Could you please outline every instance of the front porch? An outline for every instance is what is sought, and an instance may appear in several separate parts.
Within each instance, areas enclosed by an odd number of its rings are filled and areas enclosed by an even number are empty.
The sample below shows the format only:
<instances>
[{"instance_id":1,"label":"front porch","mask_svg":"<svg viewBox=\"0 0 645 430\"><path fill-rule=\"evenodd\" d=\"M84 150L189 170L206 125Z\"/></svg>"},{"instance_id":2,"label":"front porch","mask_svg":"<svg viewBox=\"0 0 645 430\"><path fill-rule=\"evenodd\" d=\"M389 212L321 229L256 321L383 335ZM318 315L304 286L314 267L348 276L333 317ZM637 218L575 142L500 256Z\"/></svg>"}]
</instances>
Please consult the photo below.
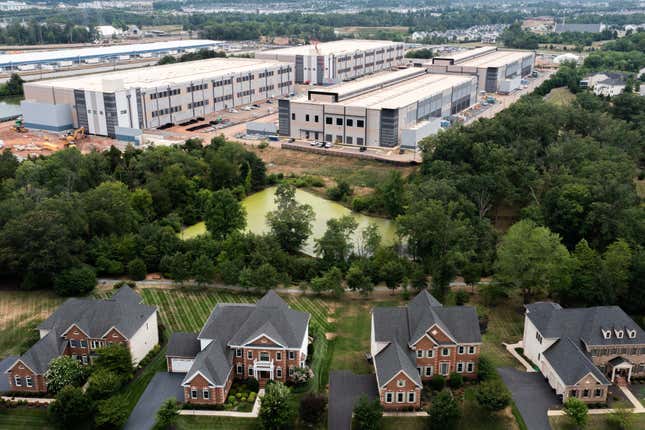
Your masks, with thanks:
<instances>
[{"instance_id":1,"label":"front porch","mask_svg":"<svg viewBox=\"0 0 645 430\"><path fill-rule=\"evenodd\" d=\"M619 385L625 386L631 383L631 379L633 367L633 364L626 359L622 357L616 357L609 361L607 367L607 376L610 377L610 381Z\"/></svg>"},{"instance_id":2,"label":"front porch","mask_svg":"<svg viewBox=\"0 0 645 430\"><path fill-rule=\"evenodd\" d=\"M253 363L253 376L258 382L261 387L265 387L268 382L275 379L275 366L273 360L262 360L256 359Z\"/></svg>"}]
</instances>

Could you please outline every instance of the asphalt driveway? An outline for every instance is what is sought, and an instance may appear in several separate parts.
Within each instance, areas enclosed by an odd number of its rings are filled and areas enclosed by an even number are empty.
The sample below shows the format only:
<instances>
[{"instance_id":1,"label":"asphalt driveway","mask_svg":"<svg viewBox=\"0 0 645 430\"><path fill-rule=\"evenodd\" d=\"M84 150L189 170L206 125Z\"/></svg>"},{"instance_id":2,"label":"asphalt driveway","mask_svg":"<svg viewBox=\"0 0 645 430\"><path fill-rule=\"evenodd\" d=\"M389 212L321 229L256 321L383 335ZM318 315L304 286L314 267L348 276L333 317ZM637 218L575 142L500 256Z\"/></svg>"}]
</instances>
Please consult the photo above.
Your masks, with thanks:
<instances>
[{"instance_id":1,"label":"asphalt driveway","mask_svg":"<svg viewBox=\"0 0 645 430\"><path fill-rule=\"evenodd\" d=\"M512 397L529 430L551 430L548 420L547 411L550 407L559 403L554 392L544 379L541 373L529 373L512 368L499 368L498 371L504 382L512 393Z\"/></svg>"},{"instance_id":2,"label":"asphalt driveway","mask_svg":"<svg viewBox=\"0 0 645 430\"><path fill-rule=\"evenodd\" d=\"M354 405L360 396L364 394L371 398L378 398L378 394L376 378L374 374L364 375L356 375L349 371L344 370L342 371L335 371L330 373L330 381L328 411L328 429L333 430L351 430L352 414Z\"/></svg>"},{"instance_id":3,"label":"asphalt driveway","mask_svg":"<svg viewBox=\"0 0 645 430\"><path fill-rule=\"evenodd\" d=\"M0 361L0 392L9 391L9 382L8 377L5 373L9 366L13 364L18 357L16 356L10 356Z\"/></svg>"},{"instance_id":4,"label":"asphalt driveway","mask_svg":"<svg viewBox=\"0 0 645 430\"><path fill-rule=\"evenodd\" d=\"M163 402L167 399L173 397L180 401L184 401L183 390L180 385L186 374L162 372L158 372L152 379L143 393L124 427L124 430L150 430L154 425L157 411Z\"/></svg>"}]
</instances>

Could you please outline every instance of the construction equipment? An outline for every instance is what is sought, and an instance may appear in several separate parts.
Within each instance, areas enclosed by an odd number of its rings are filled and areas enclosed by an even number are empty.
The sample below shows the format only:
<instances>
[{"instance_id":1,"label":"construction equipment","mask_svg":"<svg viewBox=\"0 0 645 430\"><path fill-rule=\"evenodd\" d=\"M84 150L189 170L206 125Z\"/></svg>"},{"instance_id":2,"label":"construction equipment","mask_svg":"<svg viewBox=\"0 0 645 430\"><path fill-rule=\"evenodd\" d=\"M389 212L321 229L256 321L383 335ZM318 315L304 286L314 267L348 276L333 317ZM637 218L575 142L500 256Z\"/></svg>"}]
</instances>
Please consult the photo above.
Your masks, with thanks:
<instances>
[{"instance_id":1,"label":"construction equipment","mask_svg":"<svg viewBox=\"0 0 645 430\"><path fill-rule=\"evenodd\" d=\"M86 136L84 127L81 127L69 133L60 138L65 141L65 148L76 147L76 143L80 140L85 138Z\"/></svg>"},{"instance_id":2,"label":"construction equipment","mask_svg":"<svg viewBox=\"0 0 645 430\"><path fill-rule=\"evenodd\" d=\"M59 146L53 143L49 142L44 142L40 145L45 149L54 152L59 150L60 149Z\"/></svg>"},{"instance_id":3,"label":"construction equipment","mask_svg":"<svg viewBox=\"0 0 645 430\"><path fill-rule=\"evenodd\" d=\"M23 122L22 117L20 117L16 119L13 128L12 126L12 130L17 131L15 132L23 133L27 131L27 129L23 126Z\"/></svg>"}]
</instances>

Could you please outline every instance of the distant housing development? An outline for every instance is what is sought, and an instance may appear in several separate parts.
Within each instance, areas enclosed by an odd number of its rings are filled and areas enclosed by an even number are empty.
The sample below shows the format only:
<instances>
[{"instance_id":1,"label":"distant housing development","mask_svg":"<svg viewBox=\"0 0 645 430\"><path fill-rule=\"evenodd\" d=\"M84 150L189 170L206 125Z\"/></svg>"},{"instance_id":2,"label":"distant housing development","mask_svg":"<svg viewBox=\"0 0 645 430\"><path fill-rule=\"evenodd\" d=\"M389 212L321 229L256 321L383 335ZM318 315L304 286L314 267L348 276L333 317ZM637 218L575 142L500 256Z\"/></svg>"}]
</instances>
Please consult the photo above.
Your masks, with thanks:
<instances>
[{"instance_id":1,"label":"distant housing development","mask_svg":"<svg viewBox=\"0 0 645 430\"><path fill-rule=\"evenodd\" d=\"M501 50L495 47L481 47L448 55L444 55L433 58L430 65L430 71L442 73L444 72L476 75L478 79L478 88L487 92L494 92L509 93L519 88L521 84L521 78L531 74L535 63L535 54L531 51L521 51Z\"/></svg>"},{"instance_id":2,"label":"distant housing development","mask_svg":"<svg viewBox=\"0 0 645 430\"><path fill-rule=\"evenodd\" d=\"M279 130L282 135L303 139L323 140L330 143L392 147L402 144L412 147L422 138L438 130L442 118L460 112L476 102L477 80L472 76L437 74L427 73L423 68L410 68L393 72L375 75L352 82L324 88L310 88L306 95L291 99L279 100Z\"/></svg>"},{"instance_id":3,"label":"distant housing development","mask_svg":"<svg viewBox=\"0 0 645 430\"><path fill-rule=\"evenodd\" d=\"M562 402L573 396L587 403L603 403L607 400L608 388L613 383L628 384L632 378L645 376L645 332L618 306L603 306L587 308L574 308L566 309L555 303L547 302L538 302L526 306L523 340L524 354L536 364Z\"/></svg>"},{"instance_id":4,"label":"distant housing development","mask_svg":"<svg viewBox=\"0 0 645 430\"><path fill-rule=\"evenodd\" d=\"M0 71L47 69L51 70L76 64L93 64L115 60L125 60L138 57L143 58L159 57L169 54L175 54L185 52L194 52L200 49L215 49L221 46L222 42L210 40L179 40L173 41L109 46L73 49L69 49L11 54L0 54Z\"/></svg>"},{"instance_id":5,"label":"distant housing development","mask_svg":"<svg viewBox=\"0 0 645 430\"><path fill-rule=\"evenodd\" d=\"M141 297L128 287L124 285L109 299L104 300L71 298L66 301L48 318L38 326L40 338L29 350L19 357L6 371L11 392L47 392L47 381L45 375L50 363L54 358L64 355L73 357L85 365L91 364L97 351L102 347L112 344L124 344L130 349L134 365L140 362L158 343L157 308L143 304Z\"/></svg>"},{"instance_id":6,"label":"distant housing development","mask_svg":"<svg viewBox=\"0 0 645 430\"><path fill-rule=\"evenodd\" d=\"M233 107L288 94L293 90L293 70L290 64L272 61L237 58L217 58L213 59L77 77L33 82L24 85L25 99L21 105L26 127L57 131L83 126L91 134L107 136L124 140L131 140L145 129L181 122Z\"/></svg>"},{"instance_id":7,"label":"distant housing development","mask_svg":"<svg viewBox=\"0 0 645 430\"><path fill-rule=\"evenodd\" d=\"M386 410L416 408L420 407L422 382L427 381L437 374L448 378L452 372L460 374L467 378L475 378L477 373L477 365L482 342L476 309L468 306L457 306L445 307L425 290L420 293L404 307L375 307L372 312L371 329L371 354L376 375L380 400Z\"/></svg>"},{"instance_id":8,"label":"distant housing development","mask_svg":"<svg viewBox=\"0 0 645 430\"><path fill-rule=\"evenodd\" d=\"M255 304L221 303L216 306L199 334L189 333L174 333L170 339L166 355L169 372L186 374L181 384L184 390L184 399L187 403L206 404L221 404L226 402L233 380L251 378L256 379L262 388L269 381L285 382L293 378L295 370L305 367L309 342L308 326L311 314L291 309L274 291L270 291Z\"/></svg>"},{"instance_id":9,"label":"distant housing development","mask_svg":"<svg viewBox=\"0 0 645 430\"><path fill-rule=\"evenodd\" d=\"M290 63L294 67L296 83L331 84L351 79L404 64L405 44L398 42L371 40L348 39L302 46L257 52L254 58L276 60Z\"/></svg>"}]
</instances>

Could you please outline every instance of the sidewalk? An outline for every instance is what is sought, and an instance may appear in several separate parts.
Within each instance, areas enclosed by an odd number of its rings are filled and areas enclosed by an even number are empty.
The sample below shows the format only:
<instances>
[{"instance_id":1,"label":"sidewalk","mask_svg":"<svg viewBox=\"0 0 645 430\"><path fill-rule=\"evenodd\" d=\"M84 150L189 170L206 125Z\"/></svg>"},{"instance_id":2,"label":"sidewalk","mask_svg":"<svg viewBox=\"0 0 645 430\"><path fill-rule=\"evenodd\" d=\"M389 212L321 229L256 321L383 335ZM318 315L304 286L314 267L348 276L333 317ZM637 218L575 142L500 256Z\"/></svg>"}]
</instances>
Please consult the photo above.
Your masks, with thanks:
<instances>
[{"instance_id":1,"label":"sidewalk","mask_svg":"<svg viewBox=\"0 0 645 430\"><path fill-rule=\"evenodd\" d=\"M526 368L526 372L530 372L534 373L536 371L532 365L527 361L519 354L517 353L516 348L523 348L523 341L521 340L514 344L502 343L508 352L522 364Z\"/></svg>"},{"instance_id":2,"label":"sidewalk","mask_svg":"<svg viewBox=\"0 0 645 430\"><path fill-rule=\"evenodd\" d=\"M256 418L259 416L260 404L260 400L264 395L265 391L264 389L260 389L257 396L255 401L251 412L222 411L220 410L200 410L182 409L179 413L180 415L203 416L232 417L230 418Z\"/></svg>"},{"instance_id":3,"label":"sidewalk","mask_svg":"<svg viewBox=\"0 0 645 430\"><path fill-rule=\"evenodd\" d=\"M633 394L628 388L623 386L617 387L622 391L634 407L631 411L636 414L640 414L645 413L645 408L637 398ZM598 415L614 413L617 409L610 408L605 408L601 409L589 409L588 412L591 415ZM547 413L548 416L564 416L565 414L563 410L549 410Z\"/></svg>"}]
</instances>

